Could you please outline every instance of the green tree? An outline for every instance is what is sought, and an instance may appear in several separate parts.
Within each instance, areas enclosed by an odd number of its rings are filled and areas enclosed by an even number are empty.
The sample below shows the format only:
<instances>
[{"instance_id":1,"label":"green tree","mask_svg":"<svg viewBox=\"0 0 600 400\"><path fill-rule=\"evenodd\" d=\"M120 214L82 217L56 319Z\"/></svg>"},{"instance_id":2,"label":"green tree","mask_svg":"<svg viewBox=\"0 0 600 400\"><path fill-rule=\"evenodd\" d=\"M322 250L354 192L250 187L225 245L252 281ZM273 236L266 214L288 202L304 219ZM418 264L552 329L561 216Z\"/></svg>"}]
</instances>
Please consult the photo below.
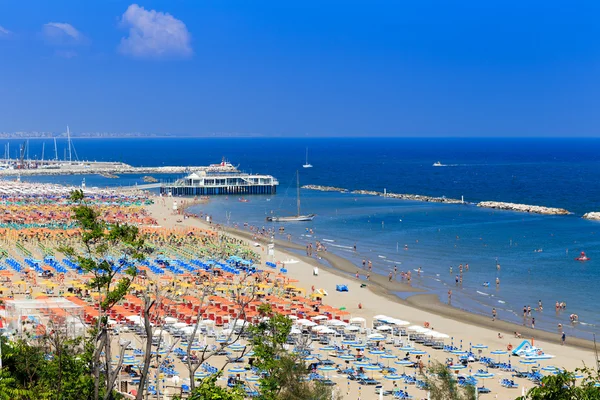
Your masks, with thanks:
<instances>
[{"instance_id":1,"label":"green tree","mask_svg":"<svg viewBox=\"0 0 600 400\"><path fill-rule=\"evenodd\" d=\"M464 388L459 387L457 381L450 370L444 365L436 361L429 369L429 374L425 379L430 395L430 400L475 400L476 396L474 386L468 386Z\"/></svg>"},{"instance_id":2,"label":"green tree","mask_svg":"<svg viewBox=\"0 0 600 400\"><path fill-rule=\"evenodd\" d=\"M249 328L251 346L256 360L253 365L259 369L262 373L260 381L259 400L330 400L332 396L332 388L317 381L307 381L308 369L301 355L288 352L284 347L291 331L292 321L287 317L272 311L270 305L264 303L259 309L262 318L260 323Z\"/></svg>"},{"instance_id":3,"label":"green tree","mask_svg":"<svg viewBox=\"0 0 600 400\"><path fill-rule=\"evenodd\" d=\"M245 397L245 392L241 387L237 386L233 388L224 387L217 385L217 380L220 374L215 374L211 376L203 379L196 387L187 399L190 400L243 400ZM174 400L179 400L179 397L175 397Z\"/></svg>"},{"instance_id":4,"label":"green tree","mask_svg":"<svg viewBox=\"0 0 600 400\"><path fill-rule=\"evenodd\" d=\"M541 385L530 389L524 397L520 397L516 400L600 400L600 389L594 385L598 380L598 373L584 367L573 372L563 371L555 375L549 375L542 378ZM576 373L580 373L584 374L583 382L578 384L575 377Z\"/></svg>"},{"instance_id":5,"label":"green tree","mask_svg":"<svg viewBox=\"0 0 600 400\"><path fill-rule=\"evenodd\" d=\"M149 250L139 232L137 227L125 224L109 224L102 220L97 210L91 205L86 202L83 190L76 190L71 193L71 201L75 203L73 210L73 217L81 231L81 246L77 248L70 246L63 246L60 251L77 262L82 269L93 276L89 283L89 287L99 295L98 317L92 340L94 351L90 361L94 380L94 399L97 400L102 397L106 400L114 397L113 388L118 377L122 366L120 361L116 367L112 367L112 341L109 334L108 325L108 313L114 305L121 301L128 292L133 279L136 275L136 269L132 263L123 271L110 261L110 254L117 254L128 260L141 260ZM101 380L108 390L101 396ZM120 348L120 360L123 360L124 346ZM143 390L142 384L139 390Z\"/></svg>"}]
</instances>

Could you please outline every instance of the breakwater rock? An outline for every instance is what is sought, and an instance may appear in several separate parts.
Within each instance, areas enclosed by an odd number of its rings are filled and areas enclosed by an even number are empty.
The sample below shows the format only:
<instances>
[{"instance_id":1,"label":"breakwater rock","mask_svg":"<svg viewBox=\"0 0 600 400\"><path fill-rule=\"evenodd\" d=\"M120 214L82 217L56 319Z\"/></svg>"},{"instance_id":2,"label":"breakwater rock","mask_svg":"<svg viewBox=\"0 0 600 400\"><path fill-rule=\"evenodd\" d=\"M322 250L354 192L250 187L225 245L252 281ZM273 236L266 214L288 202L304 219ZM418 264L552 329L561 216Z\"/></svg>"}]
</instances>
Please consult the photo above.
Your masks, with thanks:
<instances>
[{"instance_id":1,"label":"breakwater rock","mask_svg":"<svg viewBox=\"0 0 600 400\"><path fill-rule=\"evenodd\" d=\"M583 215L584 220L585 219L594 220L600 221L600 212L589 212Z\"/></svg>"},{"instance_id":2,"label":"breakwater rock","mask_svg":"<svg viewBox=\"0 0 600 400\"><path fill-rule=\"evenodd\" d=\"M344 193L349 191L348 190L343 188L329 186L313 185L305 185L301 188L305 189L321 191L328 192L340 192Z\"/></svg>"},{"instance_id":3,"label":"breakwater rock","mask_svg":"<svg viewBox=\"0 0 600 400\"><path fill-rule=\"evenodd\" d=\"M504 210L522 212L542 214L551 215L566 215L571 213L564 209L540 206L511 203L500 202L490 201L485 201L477 204L478 207Z\"/></svg>"},{"instance_id":4,"label":"breakwater rock","mask_svg":"<svg viewBox=\"0 0 600 400\"><path fill-rule=\"evenodd\" d=\"M401 194L389 192L383 192L363 190L356 190L350 191L347 189L337 187L314 185L306 185L301 188L305 189L329 192L336 192L356 194L363 195L378 196L397 199L415 201L430 202L454 204L464 204L463 200L441 197L435 197L411 194Z\"/></svg>"}]
</instances>

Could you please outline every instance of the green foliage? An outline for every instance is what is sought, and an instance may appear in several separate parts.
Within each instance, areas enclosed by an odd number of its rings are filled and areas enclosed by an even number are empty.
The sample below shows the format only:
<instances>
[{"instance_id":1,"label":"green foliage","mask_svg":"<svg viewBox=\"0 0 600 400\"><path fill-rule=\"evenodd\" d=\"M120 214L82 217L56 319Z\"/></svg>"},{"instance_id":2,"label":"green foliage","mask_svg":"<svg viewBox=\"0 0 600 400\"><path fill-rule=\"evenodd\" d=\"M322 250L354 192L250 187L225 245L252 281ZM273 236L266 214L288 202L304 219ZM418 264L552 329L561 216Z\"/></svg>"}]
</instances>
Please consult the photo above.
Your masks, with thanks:
<instances>
[{"instance_id":1,"label":"green foliage","mask_svg":"<svg viewBox=\"0 0 600 400\"><path fill-rule=\"evenodd\" d=\"M8 399L15 400L84 400L92 398L94 384L85 348L81 344L81 340L59 340L46 336L37 341L20 339L3 345L3 368L0 372L0 400ZM1 397L5 394L9 394L9 397Z\"/></svg>"},{"instance_id":2,"label":"green foliage","mask_svg":"<svg viewBox=\"0 0 600 400\"><path fill-rule=\"evenodd\" d=\"M583 369L577 369L576 373L583 373L585 377L582 383L576 382L575 373L564 371L558 374L545 376L542 380L541 385L533 388L529 390L525 397L520 397L516 400L600 400L600 388L594 386L595 382L598 382L598 373L584 367Z\"/></svg>"},{"instance_id":3,"label":"green foliage","mask_svg":"<svg viewBox=\"0 0 600 400\"><path fill-rule=\"evenodd\" d=\"M241 387L228 388L217 385L217 381L219 374L215 374L202 380L199 385L195 388L193 393L188 398L188 400L242 400L246 397L244 391ZM178 400L178 398L174 398L174 400Z\"/></svg>"},{"instance_id":4,"label":"green foliage","mask_svg":"<svg viewBox=\"0 0 600 400\"><path fill-rule=\"evenodd\" d=\"M457 381L450 370L444 365L436 361L429 369L429 375L425 378L430 394L430 400L475 400L476 396L474 387L470 386L463 388L459 387Z\"/></svg>"}]
</instances>

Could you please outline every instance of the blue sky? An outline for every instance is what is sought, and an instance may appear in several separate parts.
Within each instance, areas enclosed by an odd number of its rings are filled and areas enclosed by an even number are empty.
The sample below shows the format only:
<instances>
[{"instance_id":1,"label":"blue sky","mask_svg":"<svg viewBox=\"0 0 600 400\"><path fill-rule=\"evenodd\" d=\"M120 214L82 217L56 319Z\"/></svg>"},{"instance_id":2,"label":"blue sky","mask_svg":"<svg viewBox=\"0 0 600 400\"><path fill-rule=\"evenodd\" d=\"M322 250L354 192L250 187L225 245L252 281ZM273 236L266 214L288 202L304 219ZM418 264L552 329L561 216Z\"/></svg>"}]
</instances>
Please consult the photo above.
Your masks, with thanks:
<instances>
[{"instance_id":1,"label":"blue sky","mask_svg":"<svg viewBox=\"0 0 600 400\"><path fill-rule=\"evenodd\" d=\"M118 0L0 1L0 131L39 130L61 131L68 123L74 131L144 132L204 135L214 133L305 136L599 136L600 123L600 1L524 1L372 0L368 1L302 0L164 0L131 2Z\"/></svg>"}]
</instances>

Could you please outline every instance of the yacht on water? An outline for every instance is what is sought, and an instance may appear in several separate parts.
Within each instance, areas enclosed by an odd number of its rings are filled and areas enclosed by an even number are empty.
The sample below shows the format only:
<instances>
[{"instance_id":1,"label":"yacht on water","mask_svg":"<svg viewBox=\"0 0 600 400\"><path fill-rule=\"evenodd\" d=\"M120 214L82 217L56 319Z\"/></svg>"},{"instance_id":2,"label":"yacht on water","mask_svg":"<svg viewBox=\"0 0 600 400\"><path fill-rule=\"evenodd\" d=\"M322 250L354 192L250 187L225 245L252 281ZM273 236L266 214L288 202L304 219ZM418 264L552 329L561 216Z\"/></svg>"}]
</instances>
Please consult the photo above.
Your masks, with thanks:
<instances>
[{"instance_id":1,"label":"yacht on water","mask_svg":"<svg viewBox=\"0 0 600 400\"><path fill-rule=\"evenodd\" d=\"M308 161L308 147L306 150L306 161L304 165L303 164L303 168L312 168L313 166Z\"/></svg>"},{"instance_id":2,"label":"yacht on water","mask_svg":"<svg viewBox=\"0 0 600 400\"><path fill-rule=\"evenodd\" d=\"M271 222L299 222L312 221L316 215L312 214L302 215L300 211L300 192L299 177L299 173L297 170L297 214L293 216L270 216L266 217L266 221Z\"/></svg>"}]
</instances>

